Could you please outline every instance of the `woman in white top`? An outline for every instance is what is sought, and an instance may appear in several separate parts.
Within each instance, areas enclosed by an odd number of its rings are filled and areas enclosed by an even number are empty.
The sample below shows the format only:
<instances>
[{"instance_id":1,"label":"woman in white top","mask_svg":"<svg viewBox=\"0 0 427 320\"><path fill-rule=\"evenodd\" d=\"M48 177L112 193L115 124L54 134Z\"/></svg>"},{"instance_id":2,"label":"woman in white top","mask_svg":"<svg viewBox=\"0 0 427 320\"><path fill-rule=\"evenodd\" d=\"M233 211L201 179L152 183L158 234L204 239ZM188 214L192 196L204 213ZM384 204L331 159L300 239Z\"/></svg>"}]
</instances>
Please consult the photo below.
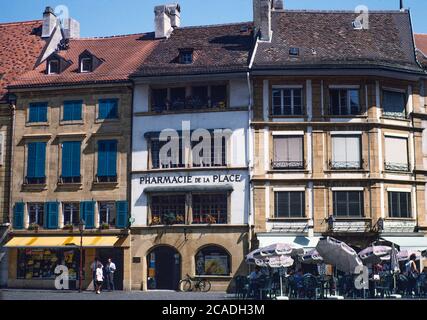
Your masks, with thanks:
<instances>
[{"instance_id":1,"label":"woman in white top","mask_svg":"<svg viewBox=\"0 0 427 320\"><path fill-rule=\"evenodd\" d=\"M96 270L96 293L99 294L101 290L104 278L102 265L100 264L98 264Z\"/></svg>"}]
</instances>

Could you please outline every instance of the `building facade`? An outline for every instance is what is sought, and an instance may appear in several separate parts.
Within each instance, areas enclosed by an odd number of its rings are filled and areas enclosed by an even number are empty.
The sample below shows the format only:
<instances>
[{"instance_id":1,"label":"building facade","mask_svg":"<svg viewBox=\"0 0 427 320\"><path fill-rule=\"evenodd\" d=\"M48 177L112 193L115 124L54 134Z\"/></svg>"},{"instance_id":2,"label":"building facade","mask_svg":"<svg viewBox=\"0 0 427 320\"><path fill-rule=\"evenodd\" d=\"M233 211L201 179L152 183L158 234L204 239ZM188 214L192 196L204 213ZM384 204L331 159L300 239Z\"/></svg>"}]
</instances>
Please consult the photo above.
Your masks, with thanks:
<instances>
[{"instance_id":1,"label":"building facade","mask_svg":"<svg viewBox=\"0 0 427 320\"><path fill-rule=\"evenodd\" d=\"M279 242L294 243L308 249L315 248L320 237L331 236L342 240L357 249L362 249L381 238L395 243L403 249L425 249L426 243L425 232L427 225L425 213L425 175L422 151L423 128L418 115L425 113L421 95L420 79L424 76L415 56L409 15L407 11L385 12L369 12L369 27L355 28L356 14L348 12L317 12L287 11L272 2L260 0L254 14L258 19L259 38L251 71L254 95L253 119L251 124L255 158L252 176L254 211L254 247L260 247ZM341 36L346 37L346 42L339 41Z\"/></svg>"},{"instance_id":2,"label":"building facade","mask_svg":"<svg viewBox=\"0 0 427 320\"><path fill-rule=\"evenodd\" d=\"M6 246L9 250L9 287L32 288L53 288L58 264L68 266L70 289L79 287L80 244L83 248L83 289L92 287L91 264L97 256L104 265L110 257L116 264L115 284L117 289L130 290L130 239L128 235L129 213L129 178L130 158L133 87L127 76L137 69L156 44L151 35L143 34L105 38L79 39L74 31L74 37L62 40L57 49L31 71L26 73L10 85L9 89L17 98L13 144L14 150L12 194L13 214L13 228ZM81 233L79 226L83 221L86 229ZM126 61L123 56L132 56Z\"/></svg>"},{"instance_id":3,"label":"building facade","mask_svg":"<svg viewBox=\"0 0 427 320\"><path fill-rule=\"evenodd\" d=\"M132 147L132 198L131 202L132 222L131 228L132 256L132 288L145 290L158 289L178 289L179 281L189 275L209 278L212 284L212 290L230 290L232 277L245 273L244 257L248 252L249 183L248 166L248 141L247 131L249 120L250 89L248 85L247 62L252 43L251 23L198 27L179 28L180 6L156 6L156 37L162 39L151 55L133 77L135 83ZM167 141L176 143L176 148L167 149ZM197 149L204 141L208 147L203 150Z\"/></svg>"}]
</instances>

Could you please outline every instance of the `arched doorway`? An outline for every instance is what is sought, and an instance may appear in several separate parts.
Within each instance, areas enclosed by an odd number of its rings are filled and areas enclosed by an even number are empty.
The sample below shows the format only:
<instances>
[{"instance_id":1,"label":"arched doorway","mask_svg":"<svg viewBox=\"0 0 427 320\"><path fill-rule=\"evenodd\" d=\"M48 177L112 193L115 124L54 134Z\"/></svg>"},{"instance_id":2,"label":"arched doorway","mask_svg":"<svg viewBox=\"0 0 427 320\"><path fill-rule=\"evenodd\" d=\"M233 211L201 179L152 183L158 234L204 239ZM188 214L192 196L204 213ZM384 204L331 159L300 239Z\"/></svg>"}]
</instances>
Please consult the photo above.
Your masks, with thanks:
<instances>
[{"instance_id":1,"label":"arched doorway","mask_svg":"<svg viewBox=\"0 0 427 320\"><path fill-rule=\"evenodd\" d=\"M147 268L148 272L147 277L147 284L148 290L178 290L179 282L181 279L181 257L179 253L175 248L168 246L157 246L148 253L147 258Z\"/></svg>"}]
</instances>

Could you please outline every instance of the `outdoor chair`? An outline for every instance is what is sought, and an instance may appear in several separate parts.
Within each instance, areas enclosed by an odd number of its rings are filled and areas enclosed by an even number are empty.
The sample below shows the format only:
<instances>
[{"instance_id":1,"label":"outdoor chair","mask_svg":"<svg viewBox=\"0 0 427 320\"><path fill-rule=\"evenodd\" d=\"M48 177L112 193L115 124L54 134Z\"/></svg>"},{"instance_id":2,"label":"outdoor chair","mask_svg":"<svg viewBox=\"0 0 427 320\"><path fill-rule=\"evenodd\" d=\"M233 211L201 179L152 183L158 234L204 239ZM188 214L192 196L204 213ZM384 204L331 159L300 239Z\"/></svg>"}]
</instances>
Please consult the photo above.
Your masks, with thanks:
<instances>
[{"instance_id":1,"label":"outdoor chair","mask_svg":"<svg viewBox=\"0 0 427 320\"><path fill-rule=\"evenodd\" d=\"M412 289L413 289L410 284L409 278L405 275L401 274L398 276L397 285L398 292L403 296L413 297L411 296L413 296Z\"/></svg>"},{"instance_id":2,"label":"outdoor chair","mask_svg":"<svg viewBox=\"0 0 427 320\"><path fill-rule=\"evenodd\" d=\"M291 298L298 298L298 289L295 277L293 276L289 276L288 278L287 285L290 299Z\"/></svg>"},{"instance_id":3,"label":"outdoor chair","mask_svg":"<svg viewBox=\"0 0 427 320\"><path fill-rule=\"evenodd\" d=\"M377 292L379 293L382 299L386 298L390 298L393 293L394 282L393 275L389 274L382 276L380 282L376 287Z\"/></svg>"},{"instance_id":4,"label":"outdoor chair","mask_svg":"<svg viewBox=\"0 0 427 320\"><path fill-rule=\"evenodd\" d=\"M419 297L426 297L427 295L427 274L423 273L418 277L417 282L417 292Z\"/></svg>"},{"instance_id":5,"label":"outdoor chair","mask_svg":"<svg viewBox=\"0 0 427 320\"><path fill-rule=\"evenodd\" d=\"M307 274L303 276L303 286L304 298L309 299L317 299L320 290L319 285L319 283L316 277L310 274Z\"/></svg>"},{"instance_id":6,"label":"outdoor chair","mask_svg":"<svg viewBox=\"0 0 427 320\"><path fill-rule=\"evenodd\" d=\"M235 280L235 297L240 300L241 299L246 299L249 293L249 281L247 277L243 276L237 276Z\"/></svg>"},{"instance_id":7,"label":"outdoor chair","mask_svg":"<svg viewBox=\"0 0 427 320\"><path fill-rule=\"evenodd\" d=\"M259 287L259 295L261 300L263 300L268 299L266 298L272 299L276 296L275 295L273 288L273 278L271 277L262 277L264 278L260 278Z\"/></svg>"}]
</instances>

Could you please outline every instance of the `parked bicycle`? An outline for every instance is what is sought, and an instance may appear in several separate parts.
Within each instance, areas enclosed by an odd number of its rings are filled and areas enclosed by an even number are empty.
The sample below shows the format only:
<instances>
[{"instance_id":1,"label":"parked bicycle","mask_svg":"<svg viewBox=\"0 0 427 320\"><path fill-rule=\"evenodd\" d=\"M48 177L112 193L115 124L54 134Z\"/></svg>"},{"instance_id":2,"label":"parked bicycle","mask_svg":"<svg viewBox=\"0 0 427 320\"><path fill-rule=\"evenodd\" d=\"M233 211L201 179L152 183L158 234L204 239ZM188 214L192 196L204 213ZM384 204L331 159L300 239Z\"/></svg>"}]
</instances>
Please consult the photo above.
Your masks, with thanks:
<instances>
[{"instance_id":1,"label":"parked bicycle","mask_svg":"<svg viewBox=\"0 0 427 320\"><path fill-rule=\"evenodd\" d=\"M185 279L181 280L179 284L179 287L182 292L189 292L196 291L205 292L209 292L211 288L211 284L209 280L200 278L192 277L191 276L187 274Z\"/></svg>"}]
</instances>

